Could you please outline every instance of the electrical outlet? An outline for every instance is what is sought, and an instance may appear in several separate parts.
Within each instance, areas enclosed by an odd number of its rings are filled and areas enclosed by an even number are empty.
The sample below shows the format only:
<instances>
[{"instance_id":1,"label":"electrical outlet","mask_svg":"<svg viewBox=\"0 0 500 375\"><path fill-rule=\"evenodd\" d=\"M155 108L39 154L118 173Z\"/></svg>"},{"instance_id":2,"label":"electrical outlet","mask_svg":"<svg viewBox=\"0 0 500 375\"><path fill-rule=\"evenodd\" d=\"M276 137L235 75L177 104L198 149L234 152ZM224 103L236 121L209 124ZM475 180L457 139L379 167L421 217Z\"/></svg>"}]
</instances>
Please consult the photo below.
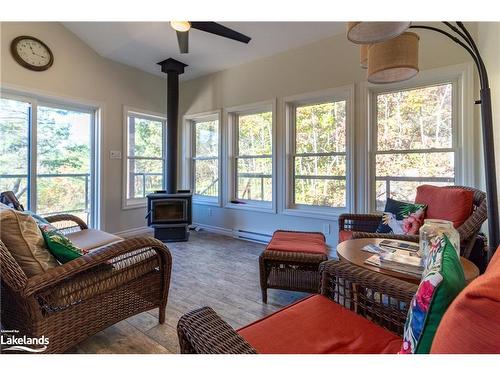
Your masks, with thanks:
<instances>
[{"instance_id":1,"label":"electrical outlet","mask_svg":"<svg viewBox=\"0 0 500 375\"><path fill-rule=\"evenodd\" d=\"M330 224L328 223L324 223L323 226L323 234L325 235L329 235L330 233Z\"/></svg>"},{"instance_id":2,"label":"electrical outlet","mask_svg":"<svg viewBox=\"0 0 500 375\"><path fill-rule=\"evenodd\" d=\"M212 208L208 208L208 216L212 216Z\"/></svg>"},{"instance_id":3,"label":"electrical outlet","mask_svg":"<svg viewBox=\"0 0 500 375\"><path fill-rule=\"evenodd\" d=\"M110 159L120 159L122 158L122 154L121 151L111 150L110 153Z\"/></svg>"}]
</instances>

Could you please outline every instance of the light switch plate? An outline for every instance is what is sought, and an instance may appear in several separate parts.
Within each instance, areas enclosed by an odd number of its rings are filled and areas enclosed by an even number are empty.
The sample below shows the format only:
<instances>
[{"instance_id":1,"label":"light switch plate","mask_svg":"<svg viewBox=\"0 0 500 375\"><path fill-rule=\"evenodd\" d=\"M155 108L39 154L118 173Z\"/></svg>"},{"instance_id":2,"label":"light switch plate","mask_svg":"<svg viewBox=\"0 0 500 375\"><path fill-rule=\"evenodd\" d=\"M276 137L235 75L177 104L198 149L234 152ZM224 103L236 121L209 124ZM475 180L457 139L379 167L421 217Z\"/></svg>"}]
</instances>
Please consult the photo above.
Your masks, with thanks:
<instances>
[{"instance_id":1,"label":"light switch plate","mask_svg":"<svg viewBox=\"0 0 500 375\"><path fill-rule=\"evenodd\" d=\"M121 151L111 150L110 153L110 159L120 159L122 158L122 154Z\"/></svg>"}]
</instances>

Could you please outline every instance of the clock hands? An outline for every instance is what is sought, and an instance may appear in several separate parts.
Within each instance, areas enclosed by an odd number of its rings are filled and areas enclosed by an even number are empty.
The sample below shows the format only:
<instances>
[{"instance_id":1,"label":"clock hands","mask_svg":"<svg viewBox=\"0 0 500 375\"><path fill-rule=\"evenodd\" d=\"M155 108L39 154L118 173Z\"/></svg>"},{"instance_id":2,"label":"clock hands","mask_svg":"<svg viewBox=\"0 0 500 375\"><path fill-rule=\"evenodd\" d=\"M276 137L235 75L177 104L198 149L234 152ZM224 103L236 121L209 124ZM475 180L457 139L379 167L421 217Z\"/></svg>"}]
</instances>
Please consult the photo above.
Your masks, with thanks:
<instances>
[{"instance_id":1,"label":"clock hands","mask_svg":"<svg viewBox=\"0 0 500 375\"><path fill-rule=\"evenodd\" d=\"M40 57L44 58L45 57L36 53L35 52L32 47L30 43L29 45L28 45L33 54L39 57Z\"/></svg>"}]
</instances>

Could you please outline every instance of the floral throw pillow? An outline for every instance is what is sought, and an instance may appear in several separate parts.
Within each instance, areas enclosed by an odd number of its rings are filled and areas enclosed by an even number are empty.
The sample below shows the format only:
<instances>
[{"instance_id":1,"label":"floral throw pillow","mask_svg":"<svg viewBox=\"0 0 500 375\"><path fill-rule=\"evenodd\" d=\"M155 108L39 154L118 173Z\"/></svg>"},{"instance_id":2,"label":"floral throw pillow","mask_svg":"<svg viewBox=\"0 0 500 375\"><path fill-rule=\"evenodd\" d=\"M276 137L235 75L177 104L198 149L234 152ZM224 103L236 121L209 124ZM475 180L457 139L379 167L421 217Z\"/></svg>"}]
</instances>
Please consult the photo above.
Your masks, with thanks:
<instances>
[{"instance_id":1,"label":"floral throw pillow","mask_svg":"<svg viewBox=\"0 0 500 375\"><path fill-rule=\"evenodd\" d=\"M399 354L409 354L418 353L425 354L429 353L435 333L440 322L449 305L465 286L465 279L460 260L452 244L446 236L442 235L432 239L430 243L423 276L417 291L411 302L404 330L403 343Z\"/></svg>"},{"instance_id":2,"label":"floral throw pillow","mask_svg":"<svg viewBox=\"0 0 500 375\"><path fill-rule=\"evenodd\" d=\"M388 198L386 204L381 223L378 227L376 231L378 233L409 234L418 234L419 230L423 223L427 206L422 204L415 204L404 202L402 202Z\"/></svg>"}]
</instances>

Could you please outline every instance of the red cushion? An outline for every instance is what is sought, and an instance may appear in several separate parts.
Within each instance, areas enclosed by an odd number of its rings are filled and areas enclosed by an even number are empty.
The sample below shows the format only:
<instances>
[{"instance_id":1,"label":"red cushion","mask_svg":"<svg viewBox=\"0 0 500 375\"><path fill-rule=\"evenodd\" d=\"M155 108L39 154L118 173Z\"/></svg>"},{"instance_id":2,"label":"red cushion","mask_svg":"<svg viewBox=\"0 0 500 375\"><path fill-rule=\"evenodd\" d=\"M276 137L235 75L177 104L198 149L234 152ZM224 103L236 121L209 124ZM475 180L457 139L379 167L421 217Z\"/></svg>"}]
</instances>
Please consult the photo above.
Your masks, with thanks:
<instances>
[{"instance_id":1,"label":"red cushion","mask_svg":"<svg viewBox=\"0 0 500 375\"><path fill-rule=\"evenodd\" d=\"M321 295L314 295L289 306L271 315L240 329L238 333L246 339L260 354L322 354L345 353L396 353L401 345L402 339L389 331L375 324Z\"/></svg>"},{"instance_id":2,"label":"red cushion","mask_svg":"<svg viewBox=\"0 0 500 375\"><path fill-rule=\"evenodd\" d=\"M344 242L344 241L352 239L353 233L353 231L345 230L340 230L339 233L339 243Z\"/></svg>"},{"instance_id":3,"label":"red cushion","mask_svg":"<svg viewBox=\"0 0 500 375\"><path fill-rule=\"evenodd\" d=\"M485 273L474 280L458 295L447 310L439 325L432 344L431 353L500 353L500 246L489 264Z\"/></svg>"},{"instance_id":4,"label":"red cushion","mask_svg":"<svg viewBox=\"0 0 500 375\"><path fill-rule=\"evenodd\" d=\"M323 234L306 232L296 232L276 231L265 250L314 253L321 254L327 254L327 248Z\"/></svg>"},{"instance_id":5,"label":"red cushion","mask_svg":"<svg viewBox=\"0 0 500 375\"><path fill-rule=\"evenodd\" d=\"M415 203L423 204L427 205L426 216L427 219L438 219L447 220L453 222L456 229L462 225L469 217L472 213L473 209L473 202L474 192L460 188L446 188L428 185L422 185L417 188L417 194L415 199Z\"/></svg>"},{"instance_id":6,"label":"red cushion","mask_svg":"<svg viewBox=\"0 0 500 375\"><path fill-rule=\"evenodd\" d=\"M485 271L485 273L491 272L499 267L500 267L500 246L498 246L493 257L491 258Z\"/></svg>"}]
</instances>

